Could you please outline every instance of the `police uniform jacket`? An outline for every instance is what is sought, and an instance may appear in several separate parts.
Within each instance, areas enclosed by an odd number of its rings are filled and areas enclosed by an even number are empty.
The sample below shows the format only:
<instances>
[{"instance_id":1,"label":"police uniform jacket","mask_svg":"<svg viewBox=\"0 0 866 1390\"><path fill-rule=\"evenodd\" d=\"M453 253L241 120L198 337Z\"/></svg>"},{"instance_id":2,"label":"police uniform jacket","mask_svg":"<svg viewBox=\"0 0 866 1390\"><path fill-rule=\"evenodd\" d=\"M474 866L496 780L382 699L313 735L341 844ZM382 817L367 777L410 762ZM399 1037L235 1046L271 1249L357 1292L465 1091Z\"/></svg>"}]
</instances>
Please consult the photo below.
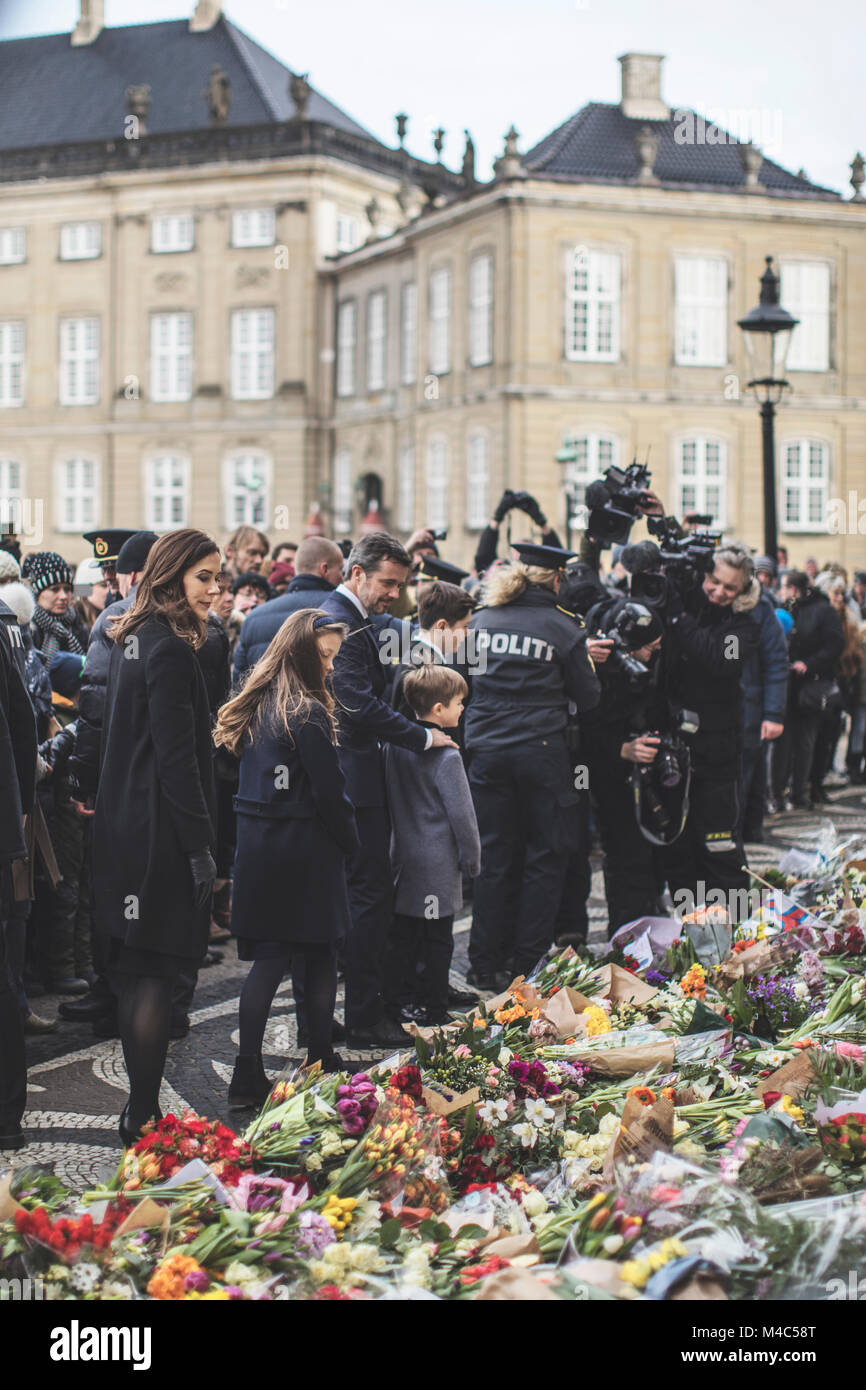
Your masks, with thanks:
<instances>
[{"instance_id":1,"label":"police uniform jacket","mask_svg":"<svg viewBox=\"0 0 866 1390\"><path fill-rule=\"evenodd\" d=\"M466 746L471 755L475 751L493 752L564 737L568 718L568 705L571 701L579 712L595 707L600 697L600 686L586 648L586 630L575 616L559 607L555 593L538 585L530 585L520 597L508 604L479 609L470 620L469 629L477 632L475 658L470 672L472 697L465 714Z\"/></svg>"}]
</instances>

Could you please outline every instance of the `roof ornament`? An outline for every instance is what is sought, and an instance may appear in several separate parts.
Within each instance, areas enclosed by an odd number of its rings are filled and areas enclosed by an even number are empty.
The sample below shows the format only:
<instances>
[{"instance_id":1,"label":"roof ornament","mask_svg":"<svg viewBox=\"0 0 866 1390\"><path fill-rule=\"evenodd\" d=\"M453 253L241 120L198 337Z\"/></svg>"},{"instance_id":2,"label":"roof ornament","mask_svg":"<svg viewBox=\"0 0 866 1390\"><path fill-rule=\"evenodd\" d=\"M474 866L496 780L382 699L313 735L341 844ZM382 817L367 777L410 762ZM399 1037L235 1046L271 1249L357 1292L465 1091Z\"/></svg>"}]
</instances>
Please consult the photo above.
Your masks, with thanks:
<instances>
[{"instance_id":1,"label":"roof ornament","mask_svg":"<svg viewBox=\"0 0 866 1390\"><path fill-rule=\"evenodd\" d=\"M638 165L637 182L646 185L654 185L660 183L653 171L659 148L659 135L648 125L643 125L636 133L634 139L634 147Z\"/></svg>"},{"instance_id":2,"label":"roof ornament","mask_svg":"<svg viewBox=\"0 0 866 1390\"><path fill-rule=\"evenodd\" d=\"M866 179L866 173L864 173L864 158L860 152L855 154L850 166L851 174L850 183L854 190L851 201L866 202L866 200L861 190L863 184Z\"/></svg>"},{"instance_id":3,"label":"roof ornament","mask_svg":"<svg viewBox=\"0 0 866 1390\"><path fill-rule=\"evenodd\" d=\"M738 147L741 161L745 176L745 189L760 192L759 175L763 162L763 153L750 141L745 143L740 143Z\"/></svg>"},{"instance_id":4,"label":"roof ornament","mask_svg":"<svg viewBox=\"0 0 866 1390\"><path fill-rule=\"evenodd\" d=\"M209 122L211 126L223 126L226 122L231 102L231 82L228 75L219 64L213 64L208 86L203 93L207 101L209 116Z\"/></svg>"},{"instance_id":5,"label":"roof ornament","mask_svg":"<svg viewBox=\"0 0 866 1390\"><path fill-rule=\"evenodd\" d=\"M104 27L105 7L104 0L80 0L79 17L70 38L71 46L78 46L91 44L98 38Z\"/></svg>"},{"instance_id":6,"label":"roof ornament","mask_svg":"<svg viewBox=\"0 0 866 1390\"><path fill-rule=\"evenodd\" d=\"M403 150L408 122L408 117L406 113L398 113L395 118L399 148Z\"/></svg>"},{"instance_id":7,"label":"roof ornament","mask_svg":"<svg viewBox=\"0 0 866 1390\"><path fill-rule=\"evenodd\" d=\"M441 164L441 156L444 143L444 139L446 134L445 129L438 128L432 132L433 136L433 143L437 158L437 162Z\"/></svg>"},{"instance_id":8,"label":"roof ornament","mask_svg":"<svg viewBox=\"0 0 866 1390\"><path fill-rule=\"evenodd\" d=\"M377 199L374 195L365 206L365 210L370 226L371 231L368 240L375 240L378 234L377 229L381 220L382 207Z\"/></svg>"},{"instance_id":9,"label":"roof ornament","mask_svg":"<svg viewBox=\"0 0 866 1390\"><path fill-rule=\"evenodd\" d=\"M522 158L518 149L518 143L519 134L516 128L512 125L506 135L503 155L494 161L494 174L497 179L507 180L517 178L526 178L526 172L522 165Z\"/></svg>"},{"instance_id":10,"label":"roof ornament","mask_svg":"<svg viewBox=\"0 0 866 1390\"><path fill-rule=\"evenodd\" d=\"M151 104L151 87L147 85L131 85L126 89L127 107L127 119L126 124L134 131L134 135L127 138L140 138L147 135L147 118Z\"/></svg>"},{"instance_id":11,"label":"roof ornament","mask_svg":"<svg viewBox=\"0 0 866 1390\"><path fill-rule=\"evenodd\" d=\"M466 191L471 191L476 184L475 167L475 146L470 134L469 130L464 130L466 141L462 165L462 176Z\"/></svg>"},{"instance_id":12,"label":"roof ornament","mask_svg":"<svg viewBox=\"0 0 866 1390\"><path fill-rule=\"evenodd\" d=\"M298 74L292 73L290 80L289 87L292 100L295 106L294 118L301 121L309 120L307 107L313 90L308 80L308 74Z\"/></svg>"}]
</instances>

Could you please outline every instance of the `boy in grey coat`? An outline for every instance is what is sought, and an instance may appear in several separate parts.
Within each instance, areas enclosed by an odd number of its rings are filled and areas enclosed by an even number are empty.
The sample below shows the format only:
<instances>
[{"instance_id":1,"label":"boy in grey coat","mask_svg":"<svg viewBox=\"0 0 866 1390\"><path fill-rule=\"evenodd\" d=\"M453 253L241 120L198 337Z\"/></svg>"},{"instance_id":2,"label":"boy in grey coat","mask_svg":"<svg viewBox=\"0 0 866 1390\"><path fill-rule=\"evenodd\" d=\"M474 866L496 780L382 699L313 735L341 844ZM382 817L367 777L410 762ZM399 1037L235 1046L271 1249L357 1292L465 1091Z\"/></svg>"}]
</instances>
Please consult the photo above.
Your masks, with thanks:
<instances>
[{"instance_id":1,"label":"boy in grey coat","mask_svg":"<svg viewBox=\"0 0 866 1390\"><path fill-rule=\"evenodd\" d=\"M391 743L385 747L386 790L391 822L391 860L394 879L394 916L389 934L385 972L385 1007L390 1016L404 1021L418 1019L428 1025L448 1022L448 975L453 946L453 918L462 905L462 876L474 878L480 871L480 842L473 804L460 752L453 746L439 749L423 757ZM468 688L462 676L449 665L426 664L406 674L402 693L422 726L446 730L457 728ZM424 990L426 1010L418 1011L420 987ZM417 970L423 961L423 987Z\"/></svg>"}]
</instances>

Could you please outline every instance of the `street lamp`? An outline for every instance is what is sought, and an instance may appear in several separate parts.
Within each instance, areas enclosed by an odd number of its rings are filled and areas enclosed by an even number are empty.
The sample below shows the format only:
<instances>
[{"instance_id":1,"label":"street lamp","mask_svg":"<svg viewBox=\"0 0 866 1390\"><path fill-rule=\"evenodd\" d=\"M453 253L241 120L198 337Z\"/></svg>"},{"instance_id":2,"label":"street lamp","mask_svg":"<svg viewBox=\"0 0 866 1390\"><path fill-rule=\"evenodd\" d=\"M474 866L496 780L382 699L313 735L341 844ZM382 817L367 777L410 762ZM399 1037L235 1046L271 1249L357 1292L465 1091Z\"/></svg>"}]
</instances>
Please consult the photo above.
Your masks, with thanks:
<instances>
[{"instance_id":1,"label":"street lamp","mask_svg":"<svg viewBox=\"0 0 866 1390\"><path fill-rule=\"evenodd\" d=\"M774 421L775 408L789 384L783 377L793 331L799 322L779 304L779 278L772 269L772 257L766 256L766 269L761 279L760 303L737 323L743 333L753 379L747 383L748 389L754 389L761 403L764 507L764 551L775 564L777 556L777 538Z\"/></svg>"}]
</instances>

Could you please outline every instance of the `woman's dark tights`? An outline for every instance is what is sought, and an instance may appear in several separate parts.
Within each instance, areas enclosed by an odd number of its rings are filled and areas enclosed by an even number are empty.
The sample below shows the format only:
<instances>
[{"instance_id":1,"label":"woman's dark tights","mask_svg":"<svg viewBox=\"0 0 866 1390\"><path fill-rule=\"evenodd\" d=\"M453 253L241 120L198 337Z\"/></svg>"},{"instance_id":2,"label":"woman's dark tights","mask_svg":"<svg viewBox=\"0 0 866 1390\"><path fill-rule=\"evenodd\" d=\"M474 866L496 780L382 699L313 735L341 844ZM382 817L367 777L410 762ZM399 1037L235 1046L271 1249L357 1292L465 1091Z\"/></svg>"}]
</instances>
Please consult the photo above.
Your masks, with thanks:
<instances>
[{"instance_id":1,"label":"woman's dark tights","mask_svg":"<svg viewBox=\"0 0 866 1390\"><path fill-rule=\"evenodd\" d=\"M130 1089L127 1124L130 1129L139 1129L152 1118L160 1119L159 1094L168 1047L174 982L173 978L125 975L119 978L118 1005L118 1021Z\"/></svg>"},{"instance_id":2,"label":"woman's dark tights","mask_svg":"<svg viewBox=\"0 0 866 1390\"><path fill-rule=\"evenodd\" d=\"M337 985L336 954L331 945L305 945L295 949L284 957L258 959L253 962L241 992L239 1003L239 1056L254 1057L261 1053L264 1032L272 1003L283 976L302 964L304 973L304 990L308 1035L307 1059L310 1064L316 1061L329 1062L332 1055L332 1024Z\"/></svg>"}]
</instances>

